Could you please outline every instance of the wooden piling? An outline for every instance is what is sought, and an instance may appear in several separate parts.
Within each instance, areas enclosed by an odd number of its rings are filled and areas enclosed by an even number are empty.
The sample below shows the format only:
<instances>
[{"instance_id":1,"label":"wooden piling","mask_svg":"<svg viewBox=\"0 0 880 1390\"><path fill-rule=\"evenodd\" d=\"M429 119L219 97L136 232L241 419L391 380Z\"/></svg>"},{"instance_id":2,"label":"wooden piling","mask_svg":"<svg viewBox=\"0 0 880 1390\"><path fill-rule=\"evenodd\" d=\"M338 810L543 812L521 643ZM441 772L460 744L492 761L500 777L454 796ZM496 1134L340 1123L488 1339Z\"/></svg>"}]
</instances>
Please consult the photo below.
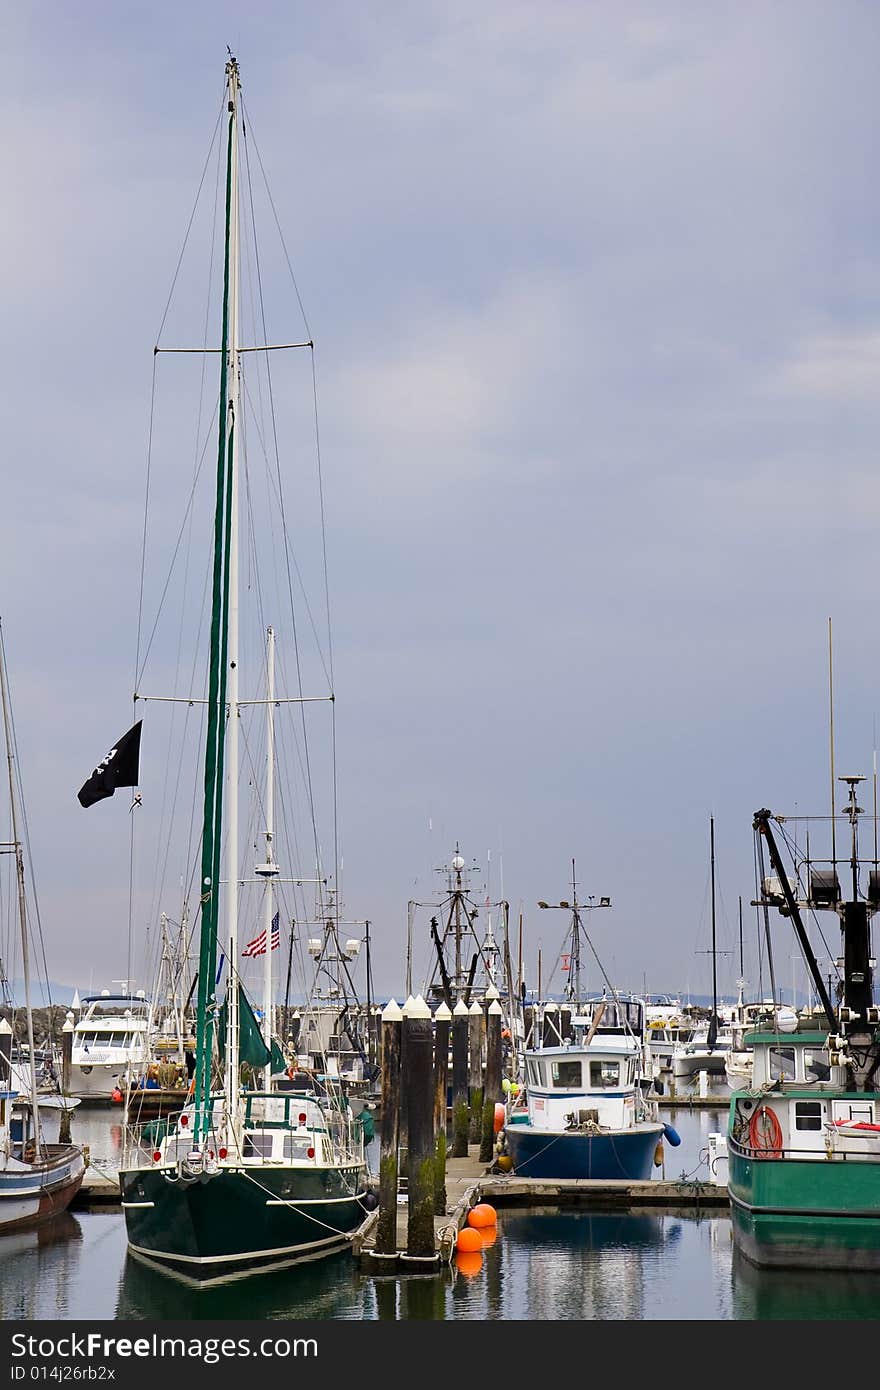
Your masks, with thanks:
<instances>
[{"instance_id":1,"label":"wooden piling","mask_svg":"<svg viewBox=\"0 0 880 1390\"><path fill-rule=\"evenodd\" d=\"M11 1090L15 1089L12 1085L11 1056L13 1036L11 1024L3 1016L0 1020L0 1088Z\"/></svg>"},{"instance_id":2,"label":"wooden piling","mask_svg":"<svg viewBox=\"0 0 880 1390\"><path fill-rule=\"evenodd\" d=\"M501 1061L502 1045L501 1040L502 1008L497 998L490 1002L487 1012L487 1036L485 1082L485 1091L482 1120L482 1131L479 1158L481 1163L491 1163L493 1156L495 1139L494 1120L496 1103L502 1101L501 1078L502 1068Z\"/></svg>"},{"instance_id":3,"label":"wooden piling","mask_svg":"<svg viewBox=\"0 0 880 1390\"><path fill-rule=\"evenodd\" d=\"M391 999L382 1014L382 1056L379 1185L379 1214L375 1250L379 1260L397 1261L397 1213L399 1124L400 1104L400 1070L402 1023L403 1015L395 1000Z\"/></svg>"},{"instance_id":4,"label":"wooden piling","mask_svg":"<svg viewBox=\"0 0 880 1390\"><path fill-rule=\"evenodd\" d=\"M72 1061L72 1052L74 1029L74 1012L68 1011L61 1032L62 1069L61 1086L63 1095L69 1094L71 1081Z\"/></svg>"},{"instance_id":5,"label":"wooden piling","mask_svg":"<svg viewBox=\"0 0 880 1390\"><path fill-rule=\"evenodd\" d=\"M435 1139L434 1194L434 1214L439 1215L445 1214L447 1203L446 1180L447 1148L447 1100L449 1081L449 1048L452 1013L444 1001L437 1008L434 1015L434 1112L433 1119Z\"/></svg>"},{"instance_id":6,"label":"wooden piling","mask_svg":"<svg viewBox=\"0 0 880 1390\"><path fill-rule=\"evenodd\" d=\"M483 1060L485 1025L483 1009L480 1003L474 998L469 1007L469 1025L468 1044L469 1050L468 1073L469 1103L470 1108L469 1125L469 1143L479 1143L482 1124L483 1100Z\"/></svg>"},{"instance_id":7,"label":"wooden piling","mask_svg":"<svg viewBox=\"0 0 880 1390\"><path fill-rule=\"evenodd\" d=\"M438 1264L434 1224L434 1129L433 1030L430 1010L420 994L404 1014L403 1025L405 1068L402 1074L402 1090L407 1096L408 1132L407 1202L407 1238L406 1255L400 1260L403 1266L424 1268Z\"/></svg>"},{"instance_id":8,"label":"wooden piling","mask_svg":"<svg viewBox=\"0 0 880 1390\"><path fill-rule=\"evenodd\" d=\"M468 1157L468 1130L469 1126L468 1081L469 1011L463 1000L459 999L452 1012L452 1103L453 1157L459 1158Z\"/></svg>"}]
</instances>

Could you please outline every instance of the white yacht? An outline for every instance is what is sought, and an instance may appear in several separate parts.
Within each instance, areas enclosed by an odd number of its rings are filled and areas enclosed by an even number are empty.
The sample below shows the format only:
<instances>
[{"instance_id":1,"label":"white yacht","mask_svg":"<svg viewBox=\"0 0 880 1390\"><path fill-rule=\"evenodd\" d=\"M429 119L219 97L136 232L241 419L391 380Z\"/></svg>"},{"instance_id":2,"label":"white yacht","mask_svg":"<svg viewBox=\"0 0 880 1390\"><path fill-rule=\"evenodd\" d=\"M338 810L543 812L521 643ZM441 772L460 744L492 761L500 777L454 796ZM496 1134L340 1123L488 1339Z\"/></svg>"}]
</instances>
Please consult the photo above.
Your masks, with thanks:
<instances>
[{"instance_id":1,"label":"white yacht","mask_svg":"<svg viewBox=\"0 0 880 1390\"><path fill-rule=\"evenodd\" d=\"M70 1055L64 1050L62 1087L65 1093L86 1101L110 1103L116 1090L124 1093L128 1075L140 1073L151 1058L156 1030L150 1002L144 991L114 995L106 989L97 995L88 995L82 998L80 1019L75 1023L72 1012L67 1015L67 1022L74 1025L68 1032Z\"/></svg>"},{"instance_id":2,"label":"white yacht","mask_svg":"<svg viewBox=\"0 0 880 1390\"><path fill-rule=\"evenodd\" d=\"M673 1052L693 1039L696 1025L695 1020L689 1016L681 1001L667 998L661 1001L645 1002L646 1038L648 1051L662 1072L671 1070Z\"/></svg>"}]
</instances>

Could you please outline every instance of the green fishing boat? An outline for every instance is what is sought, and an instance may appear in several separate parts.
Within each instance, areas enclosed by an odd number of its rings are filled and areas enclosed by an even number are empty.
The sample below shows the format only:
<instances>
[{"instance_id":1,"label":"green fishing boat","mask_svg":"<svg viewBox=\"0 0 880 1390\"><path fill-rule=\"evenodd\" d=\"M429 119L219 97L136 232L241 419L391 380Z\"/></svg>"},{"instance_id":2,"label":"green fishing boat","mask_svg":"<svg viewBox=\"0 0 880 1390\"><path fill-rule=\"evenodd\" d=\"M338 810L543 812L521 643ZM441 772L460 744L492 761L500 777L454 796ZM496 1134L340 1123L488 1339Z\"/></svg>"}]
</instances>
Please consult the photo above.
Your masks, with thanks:
<instances>
[{"instance_id":1,"label":"green fishing boat","mask_svg":"<svg viewBox=\"0 0 880 1390\"><path fill-rule=\"evenodd\" d=\"M755 903L768 920L772 908L793 926L818 1002L808 1016L800 1015L796 1031L783 1031L777 1023L746 1035L744 1042L753 1049L752 1082L731 1097L727 1134L729 1198L735 1247L753 1264L766 1267L880 1271L880 1008L874 1003L871 920L880 907L880 866L875 858L863 864L859 856L857 787L863 777L846 777L849 854L843 859L817 860L798 848L793 833L795 819L758 811L754 818L761 888ZM819 911L835 913L840 922L841 952L827 981L823 976L805 923ZM846 865L850 882L843 894L838 865ZM792 863L785 865L776 837L786 842ZM764 874L764 851L768 851L773 873Z\"/></svg>"}]
</instances>

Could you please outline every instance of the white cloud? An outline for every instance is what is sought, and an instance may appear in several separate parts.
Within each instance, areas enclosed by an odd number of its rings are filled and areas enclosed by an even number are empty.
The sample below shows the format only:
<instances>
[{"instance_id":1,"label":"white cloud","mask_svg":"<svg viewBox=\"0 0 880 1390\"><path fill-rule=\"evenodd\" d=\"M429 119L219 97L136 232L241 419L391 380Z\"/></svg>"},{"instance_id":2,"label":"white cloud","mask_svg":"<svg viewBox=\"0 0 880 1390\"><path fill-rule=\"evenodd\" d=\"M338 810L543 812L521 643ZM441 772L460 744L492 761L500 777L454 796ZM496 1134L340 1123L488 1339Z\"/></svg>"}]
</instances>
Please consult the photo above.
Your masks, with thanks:
<instances>
[{"instance_id":1,"label":"white cloud","mask_svg":"<svg viewBox=\"0 0 880 1390\"><path fill-rule=\"evenodd\" d=\"M880 326L809 334L798 343L788 358L767 381L767 390L778 393L789 393L830 400L880 400Z\"/></svg>"}]
</instances>

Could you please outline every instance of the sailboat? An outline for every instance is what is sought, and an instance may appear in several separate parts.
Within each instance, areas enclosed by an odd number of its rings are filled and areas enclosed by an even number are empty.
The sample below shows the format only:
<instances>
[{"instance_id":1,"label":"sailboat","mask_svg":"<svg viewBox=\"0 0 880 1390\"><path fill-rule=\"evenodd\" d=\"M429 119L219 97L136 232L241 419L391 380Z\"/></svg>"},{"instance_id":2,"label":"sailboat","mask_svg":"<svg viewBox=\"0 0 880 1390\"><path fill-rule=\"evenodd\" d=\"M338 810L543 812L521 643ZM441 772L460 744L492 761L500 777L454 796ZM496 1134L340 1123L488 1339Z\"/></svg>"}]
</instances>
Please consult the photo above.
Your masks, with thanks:
<instances>
[{"instance_id":1,"label":"sailboat","mask_svg":"<svg viewBox=\"0 0 880 1390\"><path fill-rule=\"evenodd\" d=\"M760 808L753 819L760 879L757 903L767 914L772 907L792 925L822 1008L819 1017L801 1017L794 1032L766 1025L745 1037L753 1052L752 1077L732 1098L727 1129L728 1185L734 1246L746 1259L761 1267L880 1271L880 1006L874 1001L871 921L880 908L880 867L876 851L867 865L859 858L858 829L862 809L856 800L861 775L838 778L849 787L845 814L850 826L850 855L837 859L833 815L831 859L822 861L791 846L791 818ZM835 1005L805 927L804 913L829 911L840 919L841 940ZM785 823L782 834L792 848L794 874L787 872L773 826ZM849 869L850 887L844 896L838 871L841 862ZM764 849L768 851L773 872L765 873Z\"/></svg>"},{"instance_id":2,"label":"sailboat","mask_svg":"<svg viewBox=\"0 0 880 1390\"><path fill-rule=\"evenodd\" d=\"M231 53L225 71L226 155L225 236L219 406L219 442L211 569L211 628L203 770L203 810L199 873L200 901L194 1076L180 1113L128 1129L119 1179L130 1253L164 1270L200 1285L330 1254L346 1248L370 1205L362 1134L339 1093L307 1085L283 1093L271 1087L274 1047L270 1036L264 1037L240 978L239 909L239 724L243 707L257 702L240 697L238 528L239 444L243 431L242 332L239 305L239 141L243 131L239 66ZM275 830L272 805L265 806L267 857L257 875L266 887L265 926L272 933L271 887L279 878L273 851ZM271 985L262 1011L267 1033L273 1004ZM270 713L280 700L271 686L264 701ZM220 874L225 845L225 875Z\"/></svg>"},{"instance_id":3,"label":"sailboat","mask_svg":"<svg viewBox=\"0 0 880 1390\"><path fill-rule=\"evenodd\" d=\"M688 1080L702 1072L717 1076L725 1076L725 1062L733 1040L729 1028L722 1026L719 1016L717 981L717 966L714 817L710 817L711 933L712 979L712 1005L710 1017L704 1029L700 1028L695 1029L690 1039L674 1049L671 1058L671 1070L675 1081Z\"/></svg>"},{"instance_id":4,"label":"sailboat","mask_svg":"<svg viewBox=\"0 0 880 1390\"><path fill-rule=\"evenodd\" d=\"M6 1018L0 1020L0 1232L39 1225L67 1209L81 1186L85 1171L85 1158L82 1148L69 1142L48 1143L41 1114L35 1060L36 1055L31 998L30 955L23 845L19 830L20 812L16 783L14 743L4 647L0 630L0 696L5 741L12 839L0 844L0 852L14 856L28 1045L27 1068L27 1090L22 1094L15 1085L12 1068L12 1030Z\"/></svg>"}]
</instances>

